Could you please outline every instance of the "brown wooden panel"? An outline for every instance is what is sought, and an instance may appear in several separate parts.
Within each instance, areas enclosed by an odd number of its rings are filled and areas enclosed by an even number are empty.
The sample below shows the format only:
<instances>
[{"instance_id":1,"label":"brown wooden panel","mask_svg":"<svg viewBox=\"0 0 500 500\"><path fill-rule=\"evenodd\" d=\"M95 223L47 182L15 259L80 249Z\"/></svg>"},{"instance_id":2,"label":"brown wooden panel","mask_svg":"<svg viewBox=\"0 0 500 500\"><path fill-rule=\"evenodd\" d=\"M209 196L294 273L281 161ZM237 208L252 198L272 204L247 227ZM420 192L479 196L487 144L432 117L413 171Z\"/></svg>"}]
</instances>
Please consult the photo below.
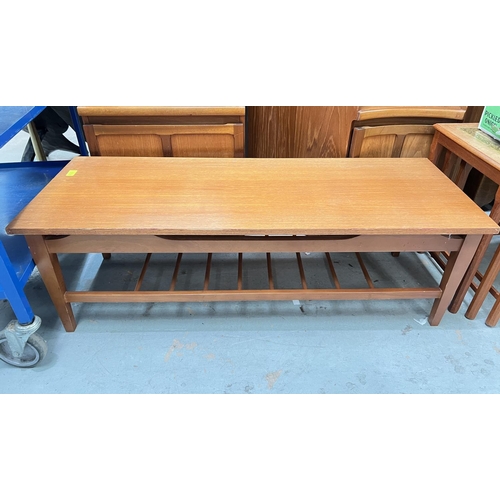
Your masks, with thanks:
<instances>
[{"instance_id":1,"label":"brown wooden panel","mask_svg":"<svg viewBox=\"0 0 500 500\"><path fill-rule=\"evenodd\" d=\"M353 131L349 154L352 157L405 157L426 158L429 156L430 148L434 134L434 129L432 125L384 125L382 126L373 126L355 127Z\"/></svg>"},{"instance_id":2,"label":"brown wooden panel","mask_svg":"<svg viewBox=\"0 0 500 500\"><path fill-rule=\"evenodd\" d=\"M224 157L229 158L234 157L234 138L232 135L210 134L184 134L180 135L171 135L172 154L176 157Z\"/></svg>"},{"instance_id":3,"label":"brown wooden panel","mask_svg":"<svg viewBox=\"0 0 500 500\"><path fill-rule=\"evenodd\" d=\"M362 143L359 157L392 157L394 147L397 136L394 134L389 135L385 135L370 137L366 137Z\"/></svg>"},{"instance_id":4,"label":"brown wooden panel","mask_svg":"<svg viewBox=\"0 0 500 500\"><path fill-rule=\"evenodd\" d=\"M100 135L96 137L100 156L131 156L154 157L159 157L164 156L161 137L154 135Z\"/></svg>"},{"instance_id":5,"label":"brown wooden panel","mask_svg":"<svg viewBox=\"0 0 500 500\"><path fill-rule=\"evenodd\" d=\"M351 125L357 114L358 106L248 106L247 111L247 156L258 158L297 158L346 157L351 130Z\"/></svg>"},{"instance_id":6,"label":"brown wooden panel","mask_svg":"<svg viewBox=\"0 0 500 500\"><path fill-rule=\"evenodd\" d=\"M401 152L400 157L418 157L427 158L429 154L432 141L433 137L433 134L408 134L405 138L403 144Z\"/></svg>"},{"instance_id":7,"label":"brown wooden panel","mask_svg":"<svg viewBox=\"0 0 500 500\"><path fill-rule=\"evenodd\" d=\"M170 125L122 125L85 125L85 131L91 153L95 156L164 156L207 157L244 157L244 124L238 123L236 124Z\"/></svg>"},{"instance_id":8,"label":"brown wooden panel","mask_svg":"<svg viewBox=\"0 0 500 500\"><path fill-rule=\"evenodd\" d=\"M78 111L84 122L84 132L92 156L164 156L243 157L245 152L245 107L144 107L124 106L126 107L79 107ZM195 140L195 144L187 144L191 139L175 139L173 147L171 137L172 135L186 134ZM230 136L214 138L215 134ZM205 140L197 136L208 134Z\"/></svg>"},{"instance_id":9,"label":"brown wooden panel","mask_svg":"<svg viewBox=\"0 0 500 500\"><path fill-rule=\"evenodd\" d=\"M352 121L357 110L354 106L310 106L295 107L295 127L293 139L291 146L291 157L306 157L331 158L346 157Z\"/></svg>"},{"instance_id":10,"label":"brown wooden panel","mask_svg":"<svg viewBox=\"0 0 500 500\"><path fill-rule=\"evenodd\" d=\"M462 244L462 239L440 235L428 236L394 236L381 238L370 236L357 236L346 238L320 236L314 237L278 236L248 237L226 236L212 237L208 236L192 237L141 235L117 236L111 239L106 236L92 235L74 235L61 238L48 238L45 243L51 253L100 253L104 251L110 252L139 253L151 252L156 253L240 253L295 252L362 252L369 248L371 252L386 252L394 250L405 252L428 251L436 250L450 252L459 250ZM333 261L328 264L333 269ZM334 282L336 274L332 272Z\"/></svg>"}]
</instances>

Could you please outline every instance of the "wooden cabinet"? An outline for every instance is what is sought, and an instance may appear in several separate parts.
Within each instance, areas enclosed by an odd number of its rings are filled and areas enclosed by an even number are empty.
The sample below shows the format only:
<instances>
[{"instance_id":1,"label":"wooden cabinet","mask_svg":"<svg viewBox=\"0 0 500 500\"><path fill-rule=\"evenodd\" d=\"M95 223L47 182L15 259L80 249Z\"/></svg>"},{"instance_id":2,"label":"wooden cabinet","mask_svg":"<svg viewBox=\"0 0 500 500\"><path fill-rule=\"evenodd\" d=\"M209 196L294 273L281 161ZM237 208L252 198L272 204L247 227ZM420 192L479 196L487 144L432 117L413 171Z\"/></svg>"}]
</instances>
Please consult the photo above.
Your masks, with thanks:
<instances>
[{"instance_id":1,"label":"wooden cabinet","mask_svg":"<svg viewBox=\"0 0 500 500\"><path fill-rule=\"evenodd\" d=\"M78 113L82 118L84 131L91 155L98 156L142 156L146 157L163 156L188 157L244 157L245 119L245 107L78 107Z\"/></svg>"},{"instance_id":2,"label":"wooden cabinet","mask_svg":"<svg viewBox=\"0 0 500 500\"><path fill-rule=\"evenodd\" d=\"M248 106L247 111L247 156L258 158L297 158L346 157L348 149L352 123L357 115L359 106Z\"/></svg>"}]
</instances>

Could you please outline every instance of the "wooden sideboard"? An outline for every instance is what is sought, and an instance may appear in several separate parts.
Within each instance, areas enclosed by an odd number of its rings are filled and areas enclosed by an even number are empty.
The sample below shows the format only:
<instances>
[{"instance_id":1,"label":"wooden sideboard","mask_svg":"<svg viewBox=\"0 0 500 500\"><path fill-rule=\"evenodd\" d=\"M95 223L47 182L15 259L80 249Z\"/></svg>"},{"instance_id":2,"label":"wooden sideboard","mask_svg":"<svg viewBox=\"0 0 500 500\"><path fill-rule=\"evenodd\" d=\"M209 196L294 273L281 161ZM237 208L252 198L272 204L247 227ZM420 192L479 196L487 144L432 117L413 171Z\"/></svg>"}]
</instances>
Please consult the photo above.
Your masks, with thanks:
<instances>
[{"instance_id":1,"label":"wooden sideboard","mask_svg":"<svg viewBox=\"0 0 500 500\"><path fill-rule=\"evenodd\" d=\"M78 113L82 118L84 130L91 156L135 156L152 157L156 156L177 157L244 157L245 119L245 107L146 107L142 106L108 107L78 107Z\"/></svg>"}]
</instances>

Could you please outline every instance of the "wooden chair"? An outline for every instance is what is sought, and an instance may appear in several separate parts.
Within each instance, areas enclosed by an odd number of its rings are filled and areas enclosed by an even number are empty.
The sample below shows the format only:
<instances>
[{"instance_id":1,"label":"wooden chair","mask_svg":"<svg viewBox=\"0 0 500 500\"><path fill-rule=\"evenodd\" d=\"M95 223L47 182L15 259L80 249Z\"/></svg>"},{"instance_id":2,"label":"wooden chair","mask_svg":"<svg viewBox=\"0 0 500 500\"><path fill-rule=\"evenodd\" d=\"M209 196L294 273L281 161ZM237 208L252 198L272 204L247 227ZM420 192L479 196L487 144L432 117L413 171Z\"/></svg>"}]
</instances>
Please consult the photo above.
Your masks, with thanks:
<instances>
[{"instance_id":1,"label":"wooden chair","mask_svg":"<svg viewBox=\"0 0 500 500\"><path fill-rule=\"evenodd\" d=\"M468 106L360 106L355 120L353 126L358 126L371 125L412 124L410 125L425 124L431 125L440 122L462 122L467 111Z\"/></svg>"},{"instance_id":2,"label":"wooden chair","mask_svg":"<svg viewBox=\"0 0 500 500\"><path fill-rule=\"evenodd\" d=\"M430 125L385 125L372 127L368 126L354 128L349 151L349 157L355 158L364 157L385 157L389 158L400 157L428 157L434 133L434 127ZM400 256L398 252L391 252L394 257Z\"/></svg>"},{"instance_id":3,"label":"wooden chair","mask_svg":"<svg viewBox=\"0 0 500 500\"><path fill-rule=\"evenodd\" d=\"M373 126L354 127L349 150L349 157L357 158L362 157L428 157L434 133L434 129L432 125L385 125L381 126Z\"/></svg>"}]
</instances>

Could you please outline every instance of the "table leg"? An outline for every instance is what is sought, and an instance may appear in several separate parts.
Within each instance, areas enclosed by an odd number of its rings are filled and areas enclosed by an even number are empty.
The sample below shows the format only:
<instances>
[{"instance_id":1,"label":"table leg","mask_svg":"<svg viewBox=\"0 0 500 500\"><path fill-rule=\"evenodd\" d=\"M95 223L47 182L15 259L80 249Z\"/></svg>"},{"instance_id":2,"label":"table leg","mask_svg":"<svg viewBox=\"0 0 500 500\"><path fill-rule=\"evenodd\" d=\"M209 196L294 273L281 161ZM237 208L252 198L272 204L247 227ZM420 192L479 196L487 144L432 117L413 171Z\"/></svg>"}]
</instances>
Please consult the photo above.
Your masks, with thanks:
<instances>
[{"instance_id":1,"label":"table leg","mask_svg":"<svg viewBox=\"0 0 500 500\"><path fill-rule=\"evenodd\" d=\"M429 153L428 159L437 166L440 167L438 164L439 162L440 156L443 150L443 146L440 142L439 139L441 135L439 131L435 131L433 139L431 145Z\"/></svg>"},{"instance_id":2,"label":"table leg","mask_svg":"<svg viewBox=\"0 0 500 500\"><path fill-rule=\"evenodd\" d=\"M437 326L440 322L458 287L476 251L481 240L481 235L467 235L462 245L458 252L451 252L450 257L444 271L440 286L442 293L441 297L435 300L428 319L430 326Z\"/></svg>"},{"instance_id":3,"label":"table leg","mask_svg":"<svg viewBox=\"0 0 500 500\"><path fill-rule=\"evenodd\" d=\"M495 279L500 269L500 244L496 250L494 255L490 263L470 304L465 315L469 319L475 319ZM494 307L490 313L490 316L499 301L497 300Z\"/></svg>"},{"instance_id":4,"label":"table leg","mask_svg":"<svg viewBox=\"0 0 500 500\"><path fill-rule=\"evenodd\" d=\"M500 244L497 248L488 268L484 274L483 278L464 316L469 319L474 319L479 311L495 280L500 269ZM496 310L498 310L500 301L497 299L488 317L487 321L488 326L496 326L494 325L489 325L488 321L491 321L491 317L495 317L497 314Z\"/></svg>"},{"instance_id":5,"label":"table leg","mask_svg":"<svg viewBox=\"0 0 500 500\"><path fill-rule=\"evenodd\" d=\"M65 302L65 296L66 288L61 268L56 254L50 253L45 244L44 236L26 236L26 239L36 265L66 331L71 332L76 329L76 321L70 304Z\"/></svg>"},{"instance_id":6,"label":"table leg","mask_svg":"<svg viewBox=\"0 0 500 500\"><path fill-rule=\"evenodd\" d=\"M449 311L453 313L459 312L458 311L472 282L491 241L493 235L484 235L481 240L477 250L463 279L450 305ZM500 188L496 193L494 205L490 213L490 217L498 224L500 220Z\"/></svg>"}]
</instances>

